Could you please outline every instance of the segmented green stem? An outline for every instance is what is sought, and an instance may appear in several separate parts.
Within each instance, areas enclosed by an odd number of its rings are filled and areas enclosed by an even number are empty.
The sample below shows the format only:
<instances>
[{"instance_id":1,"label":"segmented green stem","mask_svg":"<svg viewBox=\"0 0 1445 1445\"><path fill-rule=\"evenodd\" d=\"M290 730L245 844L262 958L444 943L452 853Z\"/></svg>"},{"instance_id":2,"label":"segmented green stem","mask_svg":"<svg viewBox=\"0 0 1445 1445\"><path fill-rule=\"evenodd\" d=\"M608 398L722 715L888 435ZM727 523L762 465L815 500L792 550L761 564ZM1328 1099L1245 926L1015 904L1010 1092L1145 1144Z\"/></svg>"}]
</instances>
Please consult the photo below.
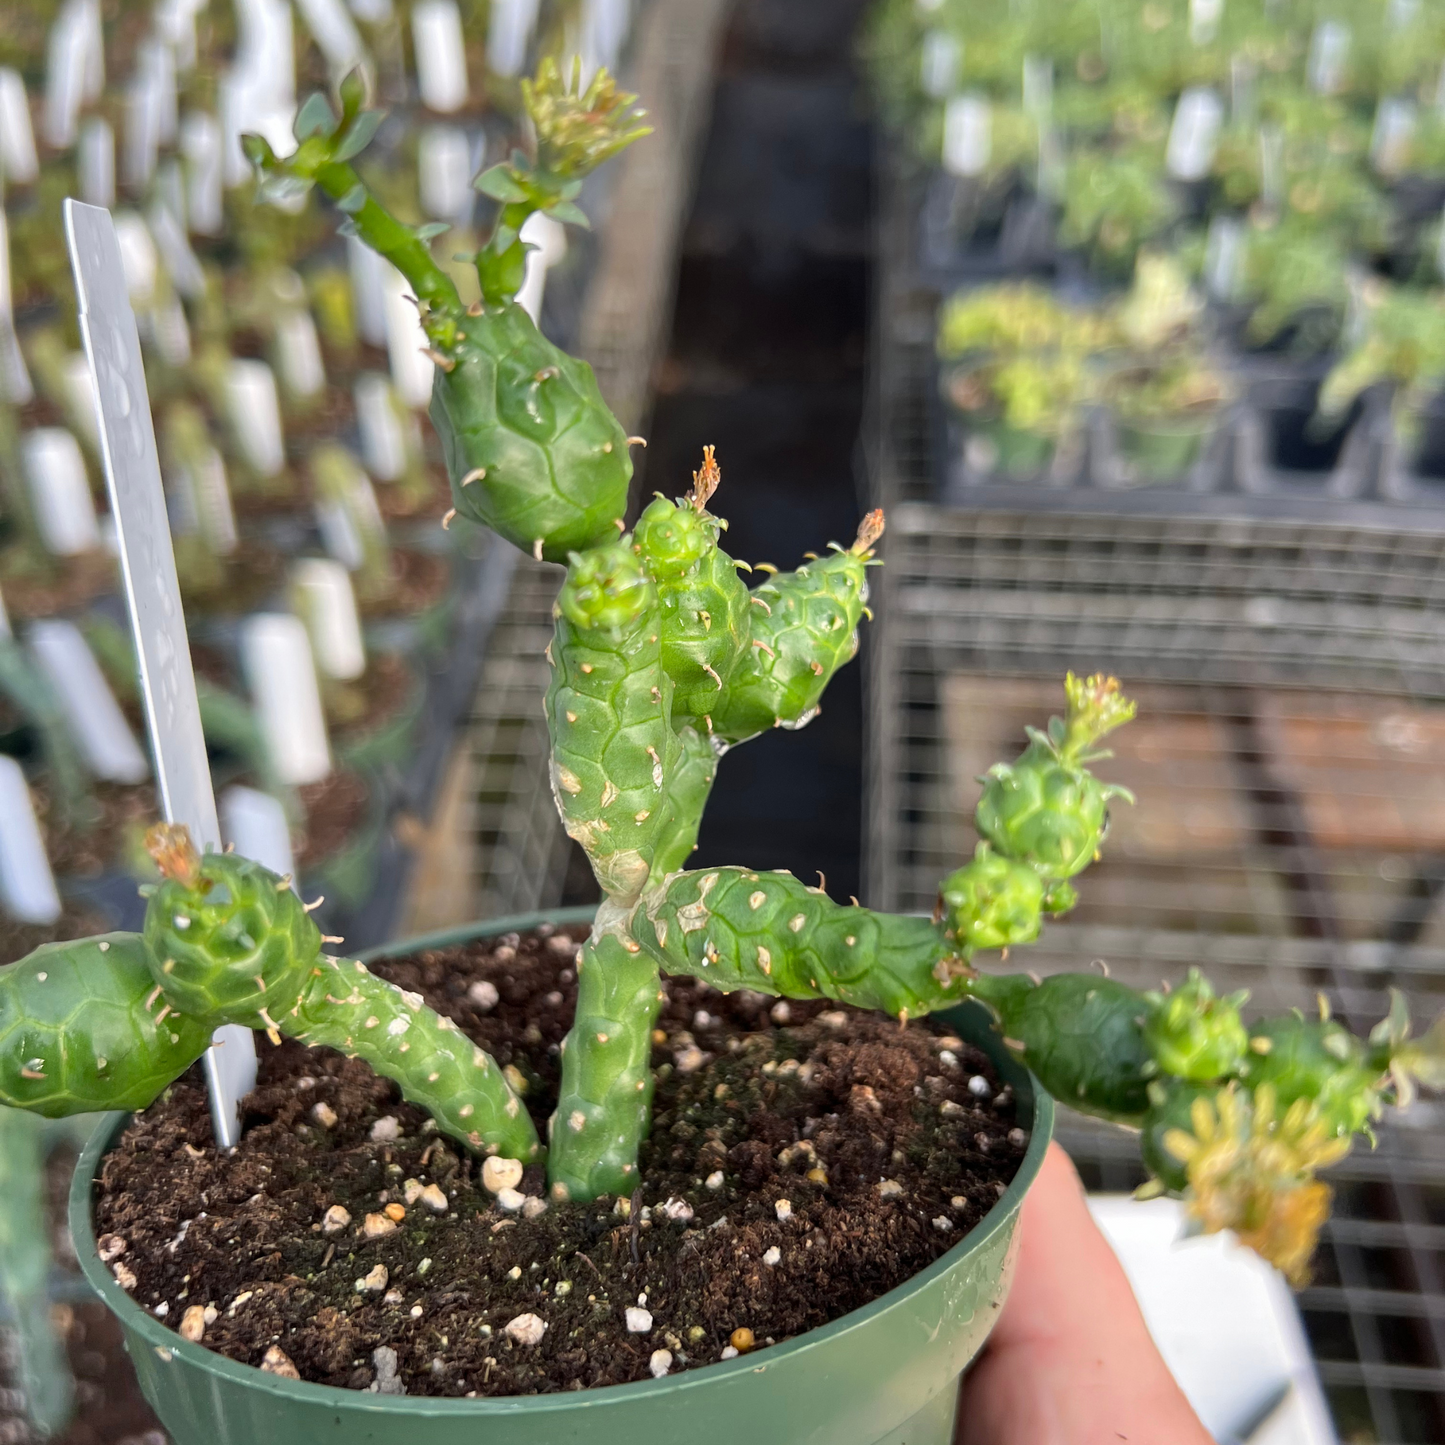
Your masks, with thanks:
<instances>
[{"instance_id":1,"label":"segmented green stem","mask_svg":"<svg viewBox=\"0 0 1445 1445\"><path fill-rule=\"evenodd\" d=\"M552 784L567 833L582 845L606 896L624 905L636 900L651 870L656 843L668 821L668 780L674 772L681 746L670 722L671 683L662 667L657 589L623 542L575 557L558 601L554 635L549 651L553 671L546 704L552 740Z\"/></svg>"},{"instance_id":2,"label":"segmented green stem","mask_svg":"<svg viewBox=\"0 0 1445 1445\"><path fill-rule=\"evenodd\" d=\"M478 1151L533 1162L543 1151L530 1117L494 1059L464 1036L453 1022L429 1009L420 997L372 975L362 963L319 956L313 964L307 988L293 1010L278 1019L279 1030L309 1044L325 1045L369 1063L377 1072L397 1082L406 1100L428 1111L441 1129Z\"/></svg>"},{"instance_id":3,"label":"segmented green stem","mask_svg":"<svg viewBox=\"0 0 1445 1445\"><path fill-rule=\"evenodd\" d=\"M144 1108L203 1052L214 1028L209 1021L180 1013L164 999L152 971L152 960L141 936L117 933L73 942L47 944L0 970L0 1103L50 1117L108 1110Z\"/></svg>"},{"instance_id":4,"label":"segmented green stem","mask_svg":"<svg viewBox=\"0 0 1445 1445\"><path fill-rule=\"evenodd\" d=\"M965 963L941 927L928 920L841 905L786 872L759 873L739 868L720 868L676 874L643 896L631 918L630 933L665 971L699 977L722 991L746 988L793 998L829 998L907 1018L955 1004L964 996Z\"/></svg>"},{"instance_id":5,"label":"segmented green stem","mask_svg":"<svg viewBox=\"0 0 1445 1445\"><path fill-rule=\"evenodd\" d=\"M637 1184L637 1155L649 1121L653 1082L650 1068L651 1030L663 997L656 960L617 927L625 913L605 903L578 960L578 995L574 1025L564 1042L562 1084L550 1134L549 1181L554 1198L585 1200L609 1193L630 1194Z\"/></svg>"}]
</instances>

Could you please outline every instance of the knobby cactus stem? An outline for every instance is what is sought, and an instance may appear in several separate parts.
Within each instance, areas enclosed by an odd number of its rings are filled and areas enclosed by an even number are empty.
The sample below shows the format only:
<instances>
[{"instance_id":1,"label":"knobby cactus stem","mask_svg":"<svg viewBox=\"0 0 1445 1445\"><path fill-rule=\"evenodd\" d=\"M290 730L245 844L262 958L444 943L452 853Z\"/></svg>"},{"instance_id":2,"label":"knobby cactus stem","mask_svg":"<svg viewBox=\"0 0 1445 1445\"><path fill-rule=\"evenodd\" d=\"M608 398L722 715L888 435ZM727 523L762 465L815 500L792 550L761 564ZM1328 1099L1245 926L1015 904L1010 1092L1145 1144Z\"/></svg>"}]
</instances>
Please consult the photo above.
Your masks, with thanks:
<instances>
[{"instance_id":1,"label":"knobby cactus stem","mask_svg":"<svg viewBox=\"0 0 1445 1445\"><path fill-rule=\"evenodd\" d=\"M1098 974L1010 975L982 966L1076 904L1075 878L1099 856L1110 807L1130 794L1092 774L1100 741L1135 712L1112 677L1066 678L1067 711L981 780L975 856L943 880L932 920L842 906L788 874L733 867L686 869L719 764L729 749L770 728L801 728L817 713L829 680L856 654L883 513L869 513L854 539L785 573L733 559L719 545L726 525L709 511L722 476L711 447L683 498L655 497L626 535L627 441L586 367L548 344L506 291L521 279L520 211L572 221L579 176L642 133L631 98L545 64L527 95L538 147L478 180L503 210L479 265L485 302L463 315L433 274L424 239L376 209L347 165L377 126L352 79L343 85L340 119L324 99L302 106L296 154L280 163L262 142L247 143L274 193L320 183L416 284L440 358L431 412L449 462L455 505L536 556L567 563L548 651L552 783L565 827L585 850L605 897L579 961L577 1016L565 1043L548 1160L553 1197L576 1200L633 1191L651 1107L650 1043L665 971L794 998L831 998L907 1020L970 998L990 1010L1007 1044L1051 1092L1074 1107L1138 1128L1155 1189L1181 1194L1201 1229L1229 1224L1299 1278L1329 1196L1314 1176L1416 1087L1445 1085L1445 1028L1412 1041L1402 1001L1364 1041L1327 1016L1242 1021L1243 995L1220 998L1196 975L1175 993L1142 993ZM0 972L0 1102L43 1113L143 1105L195 1058L218 1021L331 1045L366 1059L472 1149L534 1160L543 1154L530 1119L495 1064L422 1003L348 961L330 958L290 883L241 858L196 854L186 837L161 830L151 842L164 877L148 903L145 933L44 949ZM738 573L764 574L751 591Z\"/></svg>"}]
</instances>

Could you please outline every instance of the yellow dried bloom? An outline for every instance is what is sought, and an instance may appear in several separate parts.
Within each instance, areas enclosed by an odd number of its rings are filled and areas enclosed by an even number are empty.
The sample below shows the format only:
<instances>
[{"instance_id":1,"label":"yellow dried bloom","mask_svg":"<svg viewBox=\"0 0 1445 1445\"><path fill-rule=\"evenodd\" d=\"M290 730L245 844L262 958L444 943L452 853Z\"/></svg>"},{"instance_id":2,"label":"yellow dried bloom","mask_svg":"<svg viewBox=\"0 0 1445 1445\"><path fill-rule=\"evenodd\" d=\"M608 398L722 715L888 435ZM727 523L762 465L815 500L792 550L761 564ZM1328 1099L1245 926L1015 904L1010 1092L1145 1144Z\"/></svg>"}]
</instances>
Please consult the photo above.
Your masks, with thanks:
<instances>
[{"instance_id":1,"label":"yellow dried bloom","mask_svg":"<svg viewBox=\"0 0 1445 1445\"><path fill-rule=\"evenodd\" d=\"M1280 1269L1297 1288L1308 1282L1308 1264L1330 1207L1332 1191L1314 1177L1316 1171L1337 1162L1349 1151L1351 1139L1332 1137L1314 1104L1300 1098L1279 1118L1273 1087L1264 1083L1252 1098L1235 1084L1219 1091L1212 1100L1201 1096L1191 1105L1190 1130L1174 1129L1165 1134L1165 1147L1186 1166L1188 1181L1185 1205L1191 1219L1204 1234L1232 1228L1244 1243Z\"/></svg>"}]
</instances>

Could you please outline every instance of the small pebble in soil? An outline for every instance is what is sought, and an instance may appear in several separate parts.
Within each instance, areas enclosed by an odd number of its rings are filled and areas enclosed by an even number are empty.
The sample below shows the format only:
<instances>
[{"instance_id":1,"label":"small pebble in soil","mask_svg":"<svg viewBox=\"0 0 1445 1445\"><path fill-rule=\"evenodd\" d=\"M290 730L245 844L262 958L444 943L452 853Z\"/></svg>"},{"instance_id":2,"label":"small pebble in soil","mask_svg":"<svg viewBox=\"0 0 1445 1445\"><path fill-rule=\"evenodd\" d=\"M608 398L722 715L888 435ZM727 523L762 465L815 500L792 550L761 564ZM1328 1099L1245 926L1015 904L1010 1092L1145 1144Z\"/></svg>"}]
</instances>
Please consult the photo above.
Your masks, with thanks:
<instances>
[{"instance_id":1,"label":"small pebble in soil","mask_svg":"<svg viewBox=\"0 0 1445 1445\"><path fill-rule=\"evenodd\" d=\"M514 1213L520 1211L526 1203L526 1196L514 1188L501 1188L496 1195L496 1203L502 1209L510 1213Z\"/></svg>"},{"instance_id":2,"label":"small pebble in soil","mask_svg":"<svg viewBox=\"0 0 1445 1445\"><path fill-rule=\"evenodd\" d=\"M119 1257L127 1248L127 1241L119 1235L112 1233L102 1234L97 1243L97 1253L102 1262L109 1263Z\"/></svg>"},{"instance_id":3,"label":"small pebble in soil","mask_svg":"<svg viewBox=\"0 0 1445 1445\"><path fill-rule=\"evenodd\" d=\"M755 1339L754 1332L746 1326L735 1328L730 1337L730 1347L737 1353L747 1353L755 1347Z\"/></svg>"},{"instance_id":4,"label":"small pebble in soil","mask_svg":"<svg viewBox=\"0 0 1445 1445\"><path fill-rule=\"evenodd\" d=\"M668 1374L674 1359L672 1352L666 1349L660 1349L653 1352L649 1360L649 1368L653 1377L660 1379Z\"/></svg>"},{"instance_id":5,"label":"small pebble in soil","mask_svg":"<svg viewBox=\"0 0 1445 1445\"><path fill-rule=\"evenodd\" d=\"M792 1205L790 1200L784 1198L776 1200L774 1207L776 1216L780 1222L784 1222L792 1218Z\"/></svg>"},{"instance_id":6,"label":"small pebble in soil","mask_svg":"<svg viewBox=\"0 0 1445 1445\"><path fill-rule=\"evenodd\" d=\"M791 1020L791 1008L786 1000L782 1000L773 1006L770 1012L770 1016L773 1022L778 1025L787 1025Z\"/></svg>"},{"instance_id":7,"label":"small pebble in soil","mask_svg":"<svg viewBox=\"0 0 1445 1445\"><path fill-rule=\"evenodd\" d=\"M338 1123L338 1116L334 1110L325 1100L316 1102L311 1111L312 1117L317 1124L326 1129L331 1129Z\"/></svg>"},{"instance_id":8,"label":"small pebble in soil","mask_svg":"<svg viewBox=\"0 0 1445 1445\"><path fill-rule=\"evenodd\" d=\"M945 1066L951 1068L956 1067L958 1063L957 1056L950 1050L945 1049L940 1051L939 1056L939 1061Z\"/></svg>"},{"instance_id":9,"label":"small pebble in soil","mask_svg":"<svg viewBox=\"0 0 1445 1445\"><path fill-rule=\"evenodd\" d=\"M689 1075L697 1071L707 1060L707 1055L695 1045L690 1045L674 1053L674 1065L678 1073L682 1075Z\"/></svg>"},{"instance_id":10,"label":"small pebble in soil","mask_svg":"<svg viewBox=\"0 0 1445 1445\"><path fill-rule=\"evenodd\" d=\"M370 1389L376 1393L386 1395L405 1395L405 1388L399 1377L397 1352L392 1347L380 1346L372 1351L372 1358L375 1376Z\"/></svg>"},{"instance_id":11,"label":"small pebble in soil","mask_svg":"<svg viewBox=\"0 0 1445 1445\"><path fill-rule=\"evenodd\" d=\"M661 1208L665 1217L672 1222L685 1223L694 1219L694 1209L685 1201L675 1197L670 1197Z\"/></svg>"},{"instance_id":12,"label":"small pebble in soil","mask_svg":"<svg viewBox=\"0 0 1445 1445\"><path fill-rule=\"evenodd\" d=\"M380 1293L386 1290L389 1280L389 1272L385 1264L377 1264L363 1277L356 1280L354 1288L357 1293Z\"/></svg>"},{"instance_id":13,"label":"small pebble in soil","mask_svg":"<svg viewBox=\"0 0 1445 1445\"><path fill-rule=\"evenodd\" d=\"M766 1250L763 1256L763 1263L769 1267L774 1267L780 1263L781 1259L781 1252L779 1246L773 1246Z\"/></svg>"},{"instance_id":14,"label":"small pebble in soil","mask_svg":"<svg viewBox=\"0 0 1445 1445\"><path fill-rule=\"evenodd\" d=\"M946 1119L955 1119L963 1117L966 1111L963 1105L953 1100L945 1100L939 1107L940 1116Z\"/></svg>"},{"instance_id":15,"label":"small pebble in soil","mask_svg":"<svg viewBox=\"0 0 1445 1445\"><path fill-rule=\"evenodd\" d=\"M880 1197L884 1199L896 1198L904 1193L903 1186L898 1182L892 1179L883 1179L877 1187Z\"/></svg>"},{"instance_id":16,"label":"small pebble in soil","mask_svg":"<svg viewBox=\"0 0 1445 1445\"><path fill-rule=\"evenodd\" d=\"M154 1307L153 1312L157 1318L166 1318L169 1314L169 1303L164 1300Z\"/></svg>"},{"instance_id":17,"label":"small pebble in soil","mask_svg":"<svg viewBox=\"0 0 1445 1445\"><path fill-rule=\"evenodd\" d=\"M548 1206L545 1200L537 1196L527 1196L524 1201L522 1207L523 1218L534 1219L546 1212Z\"/></svg>"},{"instance_id":18,"label":"small pebble in soil","mask_svg":"<svg viewBox=\"0 0 1445 1445\"><path fill-rule=\"evenodd\" d=\"M351 1223L352 1217L349 1211L343 1206L339 1204L332 1204L326 1211L322 1220L322 1232L328 1234L337 1233L344 1229Z\"/></svg>"},{"instance_id":19,"label":"small pebble in soil","mask_svg":"<svg viewBox=\"0 0 1445 1445\"><path fill-rule=\"evenodd\" d=\"M122 1261L117 1260L111 1266L113 1274L121 1288L128 1291L136 1289L138 1281L133 1271Z\"/></svg>"},{"instance_id":20,"label":"small pebble in soil","mask_svg":"<svg viewBox=\"0 0 1445 1445\"><path fill-rule=\"evenodd\" d=\"M485 1188L494 1195L505 1189L515 1189L522 1179L524 1168L520 1160L492 1156L485 1160L482 1167L482 1181Z\"/></svg>"},{"instance_id":21,"label":"small pebble in soil","mask_svg":"<svg viewBox=\"0 0 1445 1445\"><path fill-rule=\"evenodd\" d=\"M386 1204L383 1211L386 1217L396 1224L400 1224L405 1219L406 1213L403 1205L394 1201Z\"/></svg>"},{"instance_id":22,"label":"small pebble in soil","mask_svg":"<svg viewBox=\"0 0 1445 1445\"><path fill-rule=\"evenodd\" d=\"M277 1345L272 1344L266 1351L260 1367L262 1371L287 1379L300 1380L299 1371L288 1355Z\"/></svg>"},{"instance_id":23,"label":"small pebble in soil","mask_svg":"<svg viewBox=\"0 0 1445 1445\"><path fill-rule=\"evenodd\" d=\"M431 1212L437 1214L445 1213L449 1207L449 1202L443 1190L435 1183L429 1183L421 1191L419 1197L422 1204Z\"/></svg>"},{"instance_id":24,"label":"small pebble in soil","mask_svg":"<svg viewBox=\"0 0 1445 1445\"><path fill-rule=\"evenodd\" d=\"M373 1142L394 1142L401 1137L401 1126L396 1117L391 1115L385 1115L375 1121L370 1129L370 1137Z\"/></svg>"},{"instance_id":25,"label":"small pebble in soil","mask_svg":"<svg viewBox=\"0 0 1445 1445\"><path fill-rule=\"evenodd\" d=\"M839 1009L822 1012L818 1017L821 1024L833 1029L841 1029L847 1026L848 1015Z\"/></svg>"},{"instance_id":26,"label":"small pebble in soil","mask_svg":"<svg viewBox=\"0 0 1445 1445\"><path fill-rule=\"evenodd\" d=\"M932 1221L933 1226L942 1233L950 1232L953 1228L953 1222L945 1216L937 1216Z\"/></svg>"},{"instance_id":27,"label":"small pebble in soil","mask_svg":"<svg viewBox=\"0 0 1445 1445\"><path fill-rule=\"evenodd\" d=\"M409 1207L415 1204L424 1187L418 1179L408 1177L403 1184L403 1197L405 1204Z\"/></svg>"},{"instance_id":28,"label":"small pebble in soil","mask_svg":"<svg viewBox=\"0 0 1445 1445\"><path fill-rule=\"evenodd\" d=\"M719 1190L724 1186L725 1180L725 1176L723 1170L717 1170L708 1175L705 1181L705 1186L710 1190L714 1191Z\"/></svg>"},{"instance_id":29,"label":"small pebble in soil","mask_svg":"<svg viewBox=\"0 0 1445 1445\"><path fill-rule=\"evenodd\" d=\"M179 1333L187 1340L193 1343L199 1343L204 1335L206 1324L206 1311L204 1306L196 1305L186 1309L179 1326Z\"/></svg>"},{"instance_id":30,"label":"small pebble in soil","mask_svg":"<svg viewBox=\"0 0 1445 1445\"><path fill-rule=\"evenodd\" d=\"M362 1230L364 1237L369 1240L381 1238L396 1232L398 1224L384 1213L368 1213L365 1217Z\"/></svg>"},{"instance_id":31,"label":"small pebble in soil","mask_svg":"<svg viewBox=\"0 0 1445 1445\"><path fill-rule=\"evenodd\" d=\"M730 1345L723 1348L720 1357L723 1361L735 1358L740 1354L739 1349Z\"/></svg>"},{"instance_id":32,"label":"small pebble in soil","mask_svg":"<svg viewBox=\"0 0 1445 1445\"><path fill-rule=\"evenodd\" d=\"M395 1307L402 1304L404 1298L402 1292L397 1289L393 1288L388 1290L383 1297L383 1303L389 1306Z\"/></svg>"},{"instance_id":33,"label":"small pebble in soil","mask_svg":"<svg viewBox=\"0 0 1445 1445\"><path fill-rule=\"evenodd\" d=\"M520 1345L533 1346L540 1342L547 1328L547 1324L533 1313L527 1312L514 1318L505 1325L505 1333Z\"/></svg>"},{"instance_id":34,"label":"small pebble in soil","mask_svg":"<svg viewBox=\"0 0 1445 1445\"><path fill-rule=\"evenodd\" d=\"M988 1098L992 1091L988 1081L980 1075L974 1075L968 1080L967 1087L972 1095L979 1098Z\"/></svg>"},{"instance_id":35,"label":"small pebble in soil","mask_svg":"<svg viewBox=\"0 0 1445 1445\"><path fill-rule=\"evenodd\" d=\"M471 984L467 994L468 1001L481 1012L487 1012L496 1007L501 997L495 984L486 980L481 980Z\"/></svg>"},{"instance_id":36,"label":"small pebble in soil","mask_svg":"<svg viewBox=\"0 0 1445 1445\"><path fill-rule=\"evenodd\" d=\"M1027 1137L1024 1131L1018 1127L1010 1130L1007 1137L1009 1142L1017 1147L1023 1147L1027 1141Z\"/></svg>"},{"instance_id":37,"label":"small pebble in soil","mask_svg":"<svg viewBox=\"0 0 1445 1445\"><path fill-rule=\"evenodd\" d=\"M653 1324L653 1317L649 1311L644 1308L634 1306L626 1308L625 1315L626 1327L629 1333L636 1334L645 1334L651 1331Z\"/></svg>"}]
</instances>

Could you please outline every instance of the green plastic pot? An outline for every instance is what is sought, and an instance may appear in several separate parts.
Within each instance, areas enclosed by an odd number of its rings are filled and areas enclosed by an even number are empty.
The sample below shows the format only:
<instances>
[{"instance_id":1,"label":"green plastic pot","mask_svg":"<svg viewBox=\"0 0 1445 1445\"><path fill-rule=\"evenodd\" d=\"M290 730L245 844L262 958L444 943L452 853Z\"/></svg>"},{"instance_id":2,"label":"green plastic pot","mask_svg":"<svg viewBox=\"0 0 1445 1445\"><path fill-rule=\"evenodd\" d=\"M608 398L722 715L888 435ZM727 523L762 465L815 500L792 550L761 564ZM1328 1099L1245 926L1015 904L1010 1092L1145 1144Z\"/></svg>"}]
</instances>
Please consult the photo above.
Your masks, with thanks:
<instances>
[{"instance_id":1,"label":"green plastic pot","mask_svg":"<svg viewBox=\"0 0 1445 1445\"><path fill-rule=\"evenodd\" d=\"M1128 463L1139 481L1176 481L1184 476L1196 462L1206 442L1218 429L1220 421L1218 412L1212 412L1204 418L1170 417L1129 419L1121 416L1117 419L1116 432L1120 456Z\"/></svg>"},{"instance_id":2,"label":"green plastic pot","mask_svg":"<svg viewBox=\"0 0 1445 1445\"><path fill-rule=\"evenodd\" d=\"M655 1380L575 1392L483 1399L391 1397L278 1378L184 1340L131 1300L97 1256L90 1206L100 1165L130 1116L107 1114L81 1156L70 1193L70 1225L77 1255L89 1282L120 1321L144 1396L179 1445L390 1445L413 1438L435 1445L670 1445L886 1445L951 1445L960 1375L986 1342L1011 1281L1019 1207L1041 1166L1053 1127L1054 1103L1029 1072L1010 1058L979 1006L967 1005L942 1016L960 1035L984 1049L1013 1088L1032 1133L1025 1158L1007 1190L983 1221L933 1265L863 1309L766 1350ZM537 926L589 921L591 909L503 919L414 939L377 952L399 954Z\"/></svg>"}]
</instances>

